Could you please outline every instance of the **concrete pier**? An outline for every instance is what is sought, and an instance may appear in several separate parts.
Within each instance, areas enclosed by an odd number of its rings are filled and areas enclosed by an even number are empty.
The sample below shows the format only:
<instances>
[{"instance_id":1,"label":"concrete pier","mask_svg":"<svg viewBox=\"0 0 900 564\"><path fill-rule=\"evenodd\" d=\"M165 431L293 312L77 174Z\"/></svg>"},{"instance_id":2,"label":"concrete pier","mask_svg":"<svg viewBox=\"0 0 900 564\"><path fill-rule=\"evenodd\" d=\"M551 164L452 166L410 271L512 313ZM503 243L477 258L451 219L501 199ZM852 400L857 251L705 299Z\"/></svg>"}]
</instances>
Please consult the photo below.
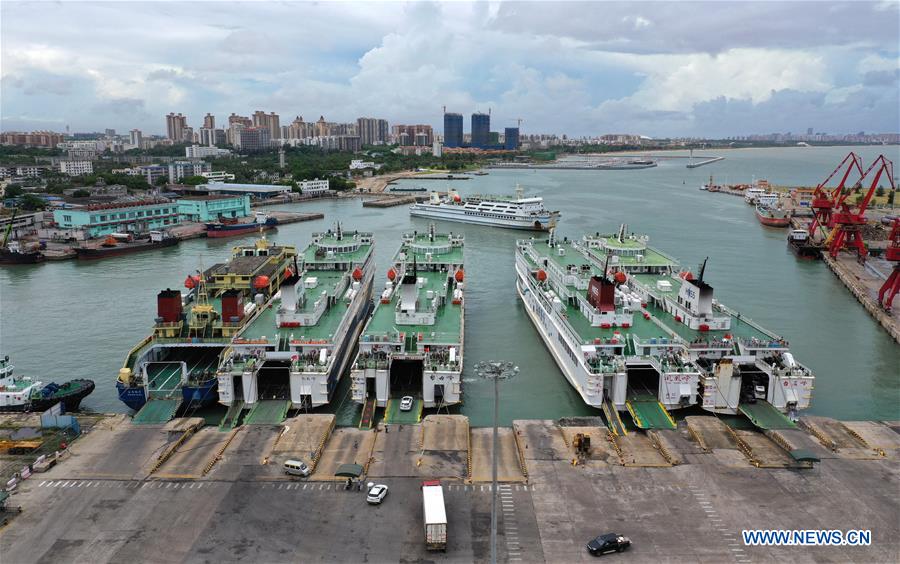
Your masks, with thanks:
<instances>
[{"instance_id":1,"label":"concrete pier","mask_svg":"<svg viewBox=\"0 0 900 564\"><path fill-rule=\"evenodd\" d=\"M489 555L491 429L471 429L463 416L427 416L421 424L381 426L374 430L333 427L333 414L295 416L281 425L249 425L227 433L208 426L181 440L195 422L180 419L165 426L139 426L120 416L104 420L71 446L69 456L47 472L34 475L17 486L8 504L23 508L0 531L0 554L9 562L79 561L104 562L145 561L151 555L154 562L232 561L251 557L257 561L431 561L424 547L420 486L423 479L442 480L450 535L445 561L487 562ZM498 562L592 562L583 545L594 536L611 531L629 536L634 545L617 559L636 562L659 561L733 562L788 561L894 562L900 558L900 425L896 422L843 422L821 417L802 418L800 429L783 431L781 436L728 428L715 416L695 416L657 437L637 431L612 441L599 418L518 421L500 431ZM745 546L740 532L746 529L871 529L871 546ZM333 472L345 462L364 466L362 480L388 485L389 494L381 506L367 506L364 489L347 491ZM287 457L318 463L309 479L286 475L281 466ZM803 467L788 453L793 448L812 450L819 461ZM590 452L576 453L573 444L576 433L591 435ZM154 471L162 452L172 454Z\"/></svg>"},{"instance_id":2,"label":"concrete pier","mask_svg":"<svg viewBox=\"0 0 900 564\"><path fill-rule=\"evenodd\" d=\"M831 257L827 251L823 251L822 255L825 262L832 271L851 292L863 306L893 338L896 342L900 344L900 303L891 312L886 311L878 302L878 291L884 280L875 275L856 260L855 255L843 254L839 255L837 259Z\"/></svg>"}]
</instances>

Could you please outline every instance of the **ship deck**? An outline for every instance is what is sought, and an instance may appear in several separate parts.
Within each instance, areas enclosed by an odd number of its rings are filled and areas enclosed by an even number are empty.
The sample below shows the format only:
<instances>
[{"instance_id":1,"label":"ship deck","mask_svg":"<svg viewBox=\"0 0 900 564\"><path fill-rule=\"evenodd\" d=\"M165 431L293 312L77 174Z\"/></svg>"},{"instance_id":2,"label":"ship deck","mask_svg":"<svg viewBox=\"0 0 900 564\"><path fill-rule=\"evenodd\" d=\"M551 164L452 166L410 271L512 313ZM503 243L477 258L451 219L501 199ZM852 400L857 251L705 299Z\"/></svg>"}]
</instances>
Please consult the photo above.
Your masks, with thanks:
<instances>
[{"instance_id":1,"label":"ship deck","mask_svg":"<svg viewBox=\"0 0 900 564\"><path fill-rule=\"evenodd\" d=\"M596 339L609 339L614 337L617 332L624 337L637 336L640 340L667 339L677 336L687 342L720 340L727 334L737 339L757 339L764 342L771 341L773 337L740 317L726 312L718 312L732 317L731 328L726 331L701 331L692 329L682 323L675 321L674 316L660 308L649 303L645 309L653 319L645 319L640 310L634 312L631 328L604 328L592 326L589 321L581 312L578 305L572 305L565 302L564 314L569 326L580 337L582 344L591 344ZM598 272L597 266L568 245L565 255L560 255L547 246L546 242L535 243L534 248L540 256L547 258L563 268L589 266L594 273ZM634 274L629 277L635 279L641 284L650 288L654 295L661 296L660 292L655 290L657 280L666 280L672 283L672 290L665 295L677 296L683 280L673 276L658 274ZM655 263L661 266L674 264L672 259L647 247L645 258L640 264L650 266ZM537 269L541 266L525 253L521 254L532 268ZM620 257L619 266L626 266L630 263L621 259L630 259L635 264L633 257ZM567 284L568 289L574 294L586 292ZM628 345L632 345L629 338Z\"/></svg>"},{"instance_id":2,"label":"ship deck","mask_svg":"<svg viewBox=\"0 0 900 564\"><path fill-rule=\"evenodd\" d=\"M377 341L381 337L398 332L409 334L422 333L422 343L460 343L462 329L462 305L453 305L448 294L447 299L447 304L438 308L435 317L435 325L397 325L395 318L395 310L400 293L395 291L389 304L377 303L372 318L362 333L361 340ZM420 295L424 296L428 290L433 290L437 295L444 294L443 285L449 274L444 272L419 271L416 276L425 279L425 284L420 290ZM438 255L443 258L447 255Z\"/></svg>"},{"instance_id":3,"label":"ship deck","mask_svg":"<svg viewBox=\"0 0 900 564\"><path fill-rule=\"evenodd\" d=\"M332 263L336 262L362 264L371 251L372 245L367 243L360 243L352 238L352 234L344 234L344 240L338 240L334 234L328 235L319 240L321 245L338 246L345 240L348 248L347 252L336 253L335 256L329 258L321 254L317 256L318 247L315 245L309 245L302 253L300 257L303 261L308 263L325 262ZM350 246L359 245L355 250L350 250Z\"/></svg>"},{"instance_id":4,"label":"ship deck","mask_svg":"<svg viewBox=\"0 0 900 564\"><path fill-rule=\"evenodd\" d=\"M270 342L277 342L283 337L292 337L299 340L324 340L331 342L349 308L342 296L338 296L336 302L324 312L315 325L299 327L288 327L280 328L276 327L276 313L281 304L281 299L274 300L270 307L265 308L236 338L242 339L259 340L264 337ZM318 284L316 288L305 290L309 292L307 300L298 311L303 312L312 312L315 299L324 290L333 296L337 285L345 275L345 271L339 270L316 270L304 272L301 281L311 276L318 278ZM298 286L303 283L299 281Z\"/></svg>"}]
</instances>

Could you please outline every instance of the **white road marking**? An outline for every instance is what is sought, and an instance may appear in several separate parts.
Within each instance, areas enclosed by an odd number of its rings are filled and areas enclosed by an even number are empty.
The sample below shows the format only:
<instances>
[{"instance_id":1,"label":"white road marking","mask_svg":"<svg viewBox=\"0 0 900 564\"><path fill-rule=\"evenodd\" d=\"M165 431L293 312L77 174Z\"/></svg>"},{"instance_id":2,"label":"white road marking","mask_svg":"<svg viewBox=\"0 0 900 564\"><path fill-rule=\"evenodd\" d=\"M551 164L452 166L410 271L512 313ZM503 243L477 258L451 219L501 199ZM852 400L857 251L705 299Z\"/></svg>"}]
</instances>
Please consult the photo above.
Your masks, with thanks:
<instances>
[{"instance_id":1,"label":"white road marking","mask_svg":"<svg viewBox=\"0 0 900 564\"><path fill-rule=\"evenodd\" d=\"M306 491L308 484L304 484L303 487L304 491L305 489Z\"/></svg>"}]
</instances>

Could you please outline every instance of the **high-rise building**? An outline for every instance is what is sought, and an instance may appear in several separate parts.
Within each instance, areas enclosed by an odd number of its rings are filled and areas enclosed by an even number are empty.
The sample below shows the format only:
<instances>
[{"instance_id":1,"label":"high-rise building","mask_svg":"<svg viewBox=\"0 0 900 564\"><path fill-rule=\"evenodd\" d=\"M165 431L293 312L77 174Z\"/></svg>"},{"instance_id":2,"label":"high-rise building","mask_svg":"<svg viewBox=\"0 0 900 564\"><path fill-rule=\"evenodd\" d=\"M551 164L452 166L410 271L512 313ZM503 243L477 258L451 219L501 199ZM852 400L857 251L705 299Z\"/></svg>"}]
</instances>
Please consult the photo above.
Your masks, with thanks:
<instances>
[{"instance_id":1,"label":"high-rise building","mask_svg":"<svg viewBox=\"0 0 900 564\"><path fill-rule=\"evenodd\" d=\"M203 127L198 130L199 137L198 142L202 145L211 147L216 145L215 134L216 130L211 128Z\"/></svg>"},{"instance_id":2,"label":"high-rise building","mask_svg":"<svg viewBox=\"0 0 900 564\"><path fill-rule=\"evenodd\" d=\"M116 136L116 130L107 128L106 130L105 128L105 137L111 138Z\"/></svg>"},{"instance_id":3,"label":"high-rise building","mask_svg":"<svg viewBox=\"0 0 900 564\"><path fill-rule=\"evenodd\" d=\"M430 125L419 124L415 125L396 125L391 127L393 141L402 146L431 146L433 142L433 130Z\"/></svg>"},{"instance_id":4,"label":"high-rise building","mask_svg":"<svg viewBox=\"0 0 900 564\"><path fill-rule=\"evenodd\" d=\"M276 139L281 137L280 116L272 112L267 114L263 111L256 111L253 115L253 127L264 128L269 129L270 139Z\"/></svg>"},{"instance_id":5,"label":"high-rise building","mask_svg":"<svg viewBox=\"0 0 900 564\"><path fill-rule=\"evenodd\" d=\"M507 150L518 150L519 146L519 127L514 128L510 127L504 129L504 148Z\"/></svg>"},{"instance_id":6,"label":"high-rise building","mask_svg":"<svg viewBox=\"0 0 900 564\"><path fill-rule=\"evenodd\" d=\"M807 128L807 135L809 136L813 135L814 130L812 127L808 127L810 128Z\"/></svg>"},{"instance_id":7,"label":"high-rise building","mask_svg":"<svg viewBox=\"0 0 900 564\"><path fill-rule=\"evenodd\" d=\"M176 143L182 143L185 139L185 131L187 128L186 117L181 114L170 113L166 116L167 134L167 138Z\"/></svg>"},{"instance_id":8,"label":"high-rise building","mask_svg":"<svg viewBox=\"0 0 900 564\"><path fill-rule=\"evenodd\" d=\"M36 131L31 133L17 132L3 132L0 136L0 144L7 145L22 145L36 147L47 147L52 148L63 142L64 138L63 134L47 131Z\"/></svg>"},{"instance_id":9,"label":"high-rise building","mask_svg":"<svg viewBox=\"0 0 900 564\"><path fill-rule=\"evenodd\" d=\"M237 130L233 143L240 151L245 153L258 152L269 149L271 145L270 129L263 127L242 127Z\"/></svg>"},{"instance_id":10,"label":"high-rise building","mask_svg":"<svg viewBox=\"0 0 900 564\"><path fill-rule=\"evenodd\" d=\"M253 126L253 121L248 117L239 115L232 113L228 119L228 123L229 127L235 124L239 124L245 127L249 127Z\"/></svg>"},{"instance_id":11,"label":"high-rise building","mask_svg":"<svg viewBox=\"0 0 900 564\"><path fill-rule=\"evenodd\" d=\"M141 148L142 144L142 134L141 130L137 129L132 129L130 132L130 143L137 148Z\"/></svg>"},{"instance_id":12,"label":"high-rise building","mask_svg":"<svg viewBox=\"0 0 900 564\"><path fill-rule=\"evenodd\" d=\"M489 145L490 123L490 115L482 113L473 113L471 116L471 146L477 148L484 148Z\"/></svg>"},{"instance_id":13,"label":"high-rise building","mask_svg":"<svg viewBox=\"0 0 900 564\"><path fill-rule=\"evenodd\" d=\"M361 117L357 119L357 132L363 145L380 145L387 142L389 133L389 128L387 120L382 119Z\"/></svg>"},{"instance_id":14,"label":"high-rise building","mask_svg":"<svg viewBox=\"0 0 900 564\"><path fill-rule=\"evenodd\" d=\"M208 129L215 130L215 116L209 113L208 112L204 118L203 125L203 129Z\"/></svg>"},{"instance_id":15,"label":"high-rise building","mask_svg":"<svg viewBox=\"0 0 900 564\"><path fill-rule=\"evenodd\" d=\"M460 147L463 145L463 115L456 113L448 113L444 112L444 146L449 148Z\"/></svg>"}]
</instances>

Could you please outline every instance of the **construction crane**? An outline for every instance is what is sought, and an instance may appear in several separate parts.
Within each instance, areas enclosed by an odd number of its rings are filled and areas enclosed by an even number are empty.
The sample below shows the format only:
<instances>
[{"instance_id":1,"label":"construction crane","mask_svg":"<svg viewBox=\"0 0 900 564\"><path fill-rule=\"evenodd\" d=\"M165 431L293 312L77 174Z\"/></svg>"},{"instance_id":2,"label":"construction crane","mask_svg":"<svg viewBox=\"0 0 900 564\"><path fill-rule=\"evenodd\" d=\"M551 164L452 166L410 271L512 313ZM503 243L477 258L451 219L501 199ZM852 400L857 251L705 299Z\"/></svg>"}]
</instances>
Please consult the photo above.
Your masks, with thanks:
<instances>
[{"instance_id":1,"label":"construction crane","mask_svg":"<svg viewBox=\"0 0 900 564\"><path fill-rule=\"evenodd\" d=\"M868 253L862 239L861 228L866 222L865 212L878 187L881 176L886 174L890 189L895 189L892 166L891 161L880 155L863 174L856 186L861 186L864 181L874 170L874 177L868 189L863 197L859 202L852 205L848 203L848 199L853 190L849 190L839 193L832 209L830 222L833 226L825 242L829 253L833 258L837 257L840 251L846 248L855 248L859 259L863 261Z\"/></svg>"},{"instance_id":2,"label":"construction crane","mask_svg":"<svg viewBox=\"0 0 900 564\"><path fill-rule=\"evenodd\" d=\"M3 239L1 244L0 242L0 248L6 248L14 223L18 210L18 208L13 208L13 212L4 234Z\"/></svg>"},{"instance_id":3,"label":"construction crane","mask_svg":"<svg viewBox=\"0 0 900 564\"><path fill-rule=\"evenodd\" d=\"M815 237L818 228L833 228L832 211L838 199L844 190L847 180L854 169L859 173L861 183L863 176L862 160L856 153L850 152L825 180L816 187L811 204L814 216L809 228L810 237ZM843 174L837 186L829 192L827 185L842 169Z\"/></svg>"},{"instance_id":4,"label":"construction crane","mask_svg":"<svg viewBox=\"0 0 900 564\"><path fill-rule=\"evenodd\" d=\"M890 312L894 298L900 291L900 218L895 218L889 238L889 245L885 252L885 260L895 263L893 269L885 282L880 289L878 294L879 302L886 311Z\"/></svg>"}]
</instances>

